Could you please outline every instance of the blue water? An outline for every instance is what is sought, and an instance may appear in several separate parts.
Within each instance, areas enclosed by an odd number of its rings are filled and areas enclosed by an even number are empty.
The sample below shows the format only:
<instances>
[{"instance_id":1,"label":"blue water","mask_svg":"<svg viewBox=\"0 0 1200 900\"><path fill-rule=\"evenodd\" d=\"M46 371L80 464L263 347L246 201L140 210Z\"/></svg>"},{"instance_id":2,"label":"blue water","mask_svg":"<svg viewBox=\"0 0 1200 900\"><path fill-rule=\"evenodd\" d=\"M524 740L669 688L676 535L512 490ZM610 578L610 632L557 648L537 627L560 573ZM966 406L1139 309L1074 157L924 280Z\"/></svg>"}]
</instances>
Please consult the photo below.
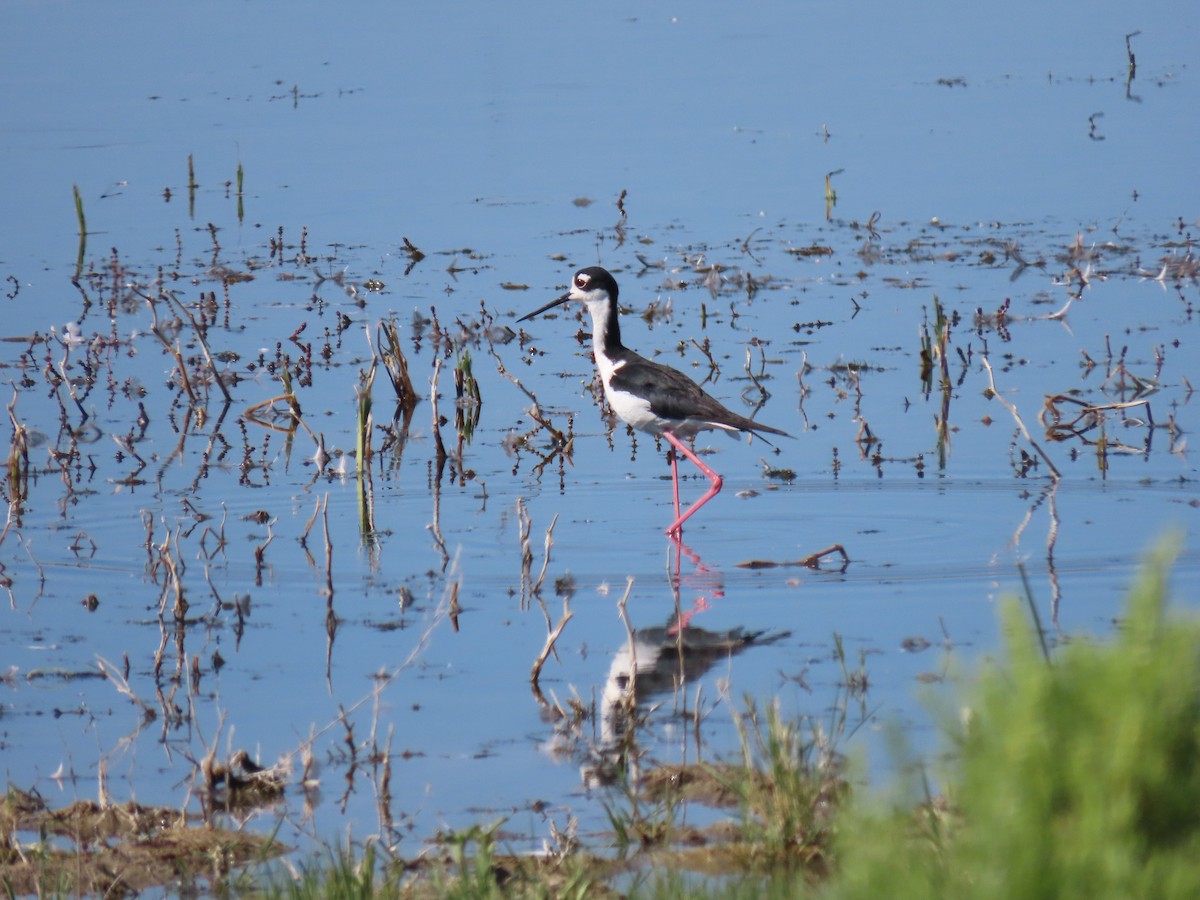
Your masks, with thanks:
<instances>
[{"instance_id":1,"label":"blue water","mask_svg":"<svg viewBox=\"0 0 1200 900\"><path fill-rule=\"evenodd\" d=\"M573 578L572 618L540 678L547 698L602 706L606 677L627 635L615 606L632 576L628 615L637 629L662 627L674 615L668 470L652 441L609 429L588 391L592 368L572 310L524 324L525 338L488 345L480 305L500 329L556 296L578 265L605 264L621 283L629 345L703 379L705 339L721 373L705 387L736 410L759 396L745 363L770 394L758 417L797 436L778 448L701 436L727 487L689 526L678 603L707 632L789 633L714 664L680 692L645 698L648 762L733 752L730 707L779 695L786 711L827 721L843 678L832 635L869 674L865 722L848 744L886 778L881 729L899 720L923 750L937 745L919 683L998 653L996 600L1021 588L1021 564L1052 637L1109 632L1142 553L1168 529L1195 529L1195 277L1154 281L1163 258L1187 262L1198 225L1197 12L1190 4L964 7L960 4L698 4L660 12L632 4L606 8L219 3L187 8L10 2L0 12L4 211L0 234L0 362L15 388L14 416L31 431L36 477L0 548L9 593L0 668L10 671L0 726L9 783L63 800L93 796L101 757L114 795L175 805L207 741L273 761L314 737L322 793L304 825L298 785L262 821L287 812L289 839L381 832L365 767L345 801L346 715L360 753L391 735L396 848L410 854L439 828L508 816L513 845L540 847L552 818L602 830L606 817L582 774L604 741L601 712L578 732L556 731L529 687L529 671L546 638L546 620L522 575L518 498L529 512L535 579L555 516L544 597L552 625L563 611L554 580ZM376 535L362 535L355 477L317 473L305 431L291 442L243 419L246 409L283 391L259 360L316 347L311 382L296 387L307 423L333 451L354 451L354 387L371 354L364 331L395 315L421 399L403 453L377 451L372 480ZM207 342L241 378L225 418L215 390L190 421L144 300L159 271L186 305L214 291L218 309ZM410 323L433 308L454 343L438 381L444 437L453 451L455 352L469 349L484 401L474 439L438 482L429 390L438 348ZM1083 440L1048 442L1038 414L1054 393L1098 403L1151 402L1106 413L1107 458ZM958 320L951 328L948 444L938 445L941 387L921 383L917 351L936 297ZM114 342L82 414L46 370L81 374L84 346L29 341L69 322ZM169 534L195 619L177 645L168 614L164 674L155 681L161 577L151 560ZM535 472L547 435L515 454L504 448L534 429L529 397L500 372L501 363L575 439L571 455ZM151 725L108 681L26 676L51 669L79 672L129 656L131 689L160 712ZM1052 492L1045 460L1022 474L1020 454L1039 455L1005 407L987 397L986 352L999 389L1064 478ZM745 569L746 560L793 561L838 542L849 552L849 567ZM1187 538L1173 577L1180 604L1195 605L1200 567ZM83 293L71 283L79 247L71 186L80 187L88 224ZM66 479L47 450L66 447L74 427L81 453ZM112 440L137 432L140 401L150 422L136 445L144 470ZM703 748L674 711L694 708L699 684ZM333 595L328 596L324 520L308 522L327 497ZM375 423L391 418L383 373L375 385ZM972 324L1011 300L1005 330ZM1127 85L1126 35L1136 31L1137 76ZM213 272L218 264L256 277L225 287ZM1123 352L1126 371L1154 388L1137 392L1115 374ZM703 284L712 263L730 280L714 295ZM761 461L795 470L792 482L765 476ZM251 597L240 635L229 603ZM410 269L405 237L428 255ZM749 273L762 285L752 297L735 279ZM199 184L189 209L188 156ZM1064 321L1047 318L1079 293ZM245 172L242 218L234 180ZM266 510L271 526L242 518Z\"/></svg>"}]
</instances>

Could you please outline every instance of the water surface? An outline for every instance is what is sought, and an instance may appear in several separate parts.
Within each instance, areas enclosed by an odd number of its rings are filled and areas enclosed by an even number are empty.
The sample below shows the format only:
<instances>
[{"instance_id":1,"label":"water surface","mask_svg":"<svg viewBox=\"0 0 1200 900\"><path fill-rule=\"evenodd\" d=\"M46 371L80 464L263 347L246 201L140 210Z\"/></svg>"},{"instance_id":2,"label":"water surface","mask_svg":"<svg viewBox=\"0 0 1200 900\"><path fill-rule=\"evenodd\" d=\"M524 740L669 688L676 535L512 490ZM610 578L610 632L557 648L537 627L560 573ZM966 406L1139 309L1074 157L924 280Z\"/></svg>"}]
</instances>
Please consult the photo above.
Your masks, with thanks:
<instances>
[{"instance_id":1,"label":"water surface","mask_svg":"<svg viewBox=\"0 0 1200 900\"><path fill-rule=\"evenodd\" d=\"M111 795L178 804L209 746L295 761L285 802L259 814L265 831L282 815L286 841L377 834L406 855L439 830L503 816L513 846L540 848L550 820L603 830L600 780L611 752L604 690L628 636L616 604L627 590L630 625L652 638L684 614L698 639L756 633L760 640L690 673L681 691L642 692L641 764L732 753L731 707L777 696L787 712L826 721L847 690L834 634L870 684L849 706L852 751L886 775L881 728L898 720L921 749L935 745L920 686L997 651L996 599L1028 587L1052 639L1110 632L1140 555L1166 530L1195 528L1195 271L1196 13L1181 4L980 10L799 4L693 5L679 10L455 7L216 4L182 12L144 3L122 14L78 4L17 2L5 6L0 158L7 173L0 274L5 280L2 357L16 422L28 431L30 469L0 548L9 593L2 664L8 672L0 731L10 782L62 801L94 796L103 770ZM618 275L630 346L690 373L727 404L796 435L778 446L700 437L726 488L687 528L682 556L661 533L670 518L669 472L660 448L607 419L594 400L592 365L573 309L516 327L514 319L560 293L576 267L600 262ZM355 477L355 390L382 321L395 320L420 399L405 438L388 444L394 404L382 371L375 377L370 482ZM453 368L469 352L482 397L477 426L458 452ZM282 393L287 369L308 430L271 431L246 411ZM922 379L921 335L936 334L935 301L950 319L945 367ZM846 547L849 566L746 568L747 561L792 562L835 543ZM1195 605L1198 557L1186 541L1174 575L1179 602ZM567 594L571 616L533 691L529 675ZM1073 400L1101 410L1051 441L1045 398L1059 396L1060 426L1081 414ZM98 657L115 666L154 719L96 671ZM72 185L79 185L89 230L80 271ZM231 395L206 384L201 330ZM553 717L575 696L590 714L576 729ZM448 459L439 466L430 393L436 388ZM155 324L197 380L190 398ZM174 621L173 564L189 605L183 626ZM377 803L383 753L392 761L391 803ZM568 455L534 418L540 417L574 438ZM306 746L314 791L300 786ZM317 434L332 458L314 462Z\"/></svg>"}]
</instances>

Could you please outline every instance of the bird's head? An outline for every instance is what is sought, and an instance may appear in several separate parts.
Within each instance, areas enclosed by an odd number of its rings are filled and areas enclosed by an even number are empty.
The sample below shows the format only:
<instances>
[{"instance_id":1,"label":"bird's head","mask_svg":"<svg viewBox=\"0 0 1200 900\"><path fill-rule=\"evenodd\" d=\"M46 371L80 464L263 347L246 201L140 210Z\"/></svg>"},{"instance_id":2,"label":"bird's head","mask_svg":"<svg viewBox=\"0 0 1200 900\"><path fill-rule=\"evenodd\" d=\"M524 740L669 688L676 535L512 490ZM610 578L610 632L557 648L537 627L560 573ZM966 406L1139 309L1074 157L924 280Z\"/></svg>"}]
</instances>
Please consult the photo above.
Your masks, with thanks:
<instances>
[{"instance_id":1,"label":"bird's head","mask_svg":"<svg viewBox=\"0 0 1200 900\"><path fill-rule=\"evenodd\" d=\"M616 303L618 295L617 283L610 272L600 266L590 266L578 270L572 278L571 287L567 292L540 308L519 318L518 322L526 321L557 306L573 300L581 302L591 309L595 305L607 305Z\"/></svg>"}]
</instances>

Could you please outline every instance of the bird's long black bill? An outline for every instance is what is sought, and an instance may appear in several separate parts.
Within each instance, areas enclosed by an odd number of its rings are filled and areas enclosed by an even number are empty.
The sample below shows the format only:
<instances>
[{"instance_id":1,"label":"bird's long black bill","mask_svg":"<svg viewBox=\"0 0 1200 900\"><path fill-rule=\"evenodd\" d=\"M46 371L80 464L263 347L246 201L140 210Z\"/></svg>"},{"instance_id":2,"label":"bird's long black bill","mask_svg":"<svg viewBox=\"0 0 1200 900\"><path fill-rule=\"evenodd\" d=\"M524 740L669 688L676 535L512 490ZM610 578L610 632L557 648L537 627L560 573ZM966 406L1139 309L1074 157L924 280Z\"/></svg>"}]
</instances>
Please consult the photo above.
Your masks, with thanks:
<instances>
[{"instance_id":1,"label":"bird's long black bill","mask_svg":"<svg viewBox=\"0 0 1200 900\"><path fill-rule=\"evenodd\" d=\"M522 322L539 315L550 309L566 302L570 299L570 294L566 293L540 308L519 318L516 322Z\"/></svg>"}]
</instances>

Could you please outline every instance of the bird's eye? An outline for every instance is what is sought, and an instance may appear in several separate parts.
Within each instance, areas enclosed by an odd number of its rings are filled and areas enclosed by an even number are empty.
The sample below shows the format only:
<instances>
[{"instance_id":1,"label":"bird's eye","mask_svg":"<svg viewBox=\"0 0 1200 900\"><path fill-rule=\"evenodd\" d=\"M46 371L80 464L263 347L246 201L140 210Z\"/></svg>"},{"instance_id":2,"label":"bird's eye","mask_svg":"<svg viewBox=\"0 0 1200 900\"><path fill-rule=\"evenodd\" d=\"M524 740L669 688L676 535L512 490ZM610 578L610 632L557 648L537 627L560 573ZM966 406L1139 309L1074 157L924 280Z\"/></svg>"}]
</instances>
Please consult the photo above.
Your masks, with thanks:
<instances>
[{"instance_id":1,"label":"bird's eye","mask_svg":"<svg viewBox=\"0 0 1200 900\"><path fill-rule=\"evenodd\" d=\"M578 288L582 289L588 284L589 280L589 276L582 274L578 274L575 279L575 283Z\"/></svg>"}]
</instances>

